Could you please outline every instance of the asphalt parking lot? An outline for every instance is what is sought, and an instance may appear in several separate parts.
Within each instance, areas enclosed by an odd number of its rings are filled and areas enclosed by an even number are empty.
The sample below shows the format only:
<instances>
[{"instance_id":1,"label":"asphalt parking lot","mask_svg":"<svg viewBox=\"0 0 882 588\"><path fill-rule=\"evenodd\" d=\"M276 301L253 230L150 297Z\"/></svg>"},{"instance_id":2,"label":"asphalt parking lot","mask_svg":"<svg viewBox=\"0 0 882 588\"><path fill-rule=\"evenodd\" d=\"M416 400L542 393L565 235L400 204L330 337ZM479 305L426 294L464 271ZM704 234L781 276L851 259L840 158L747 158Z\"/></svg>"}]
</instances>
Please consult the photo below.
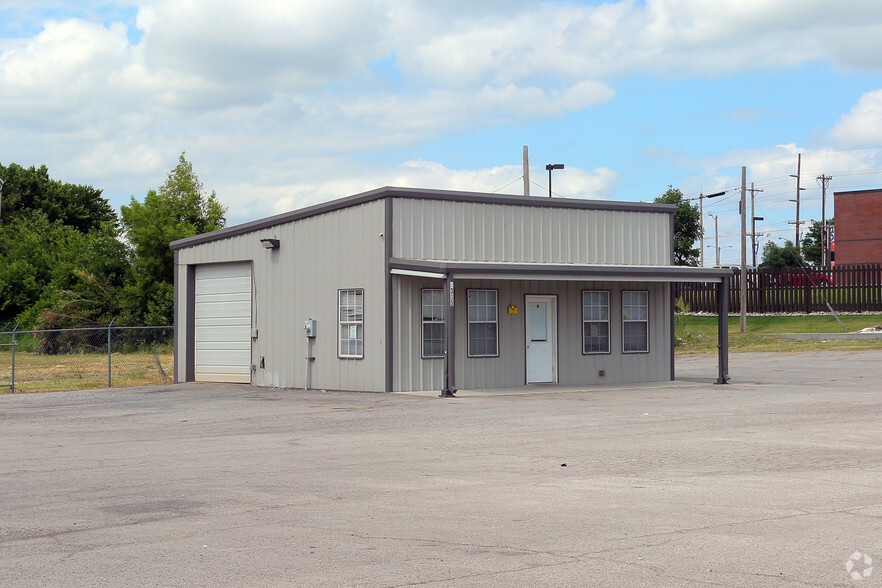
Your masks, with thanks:
<instances>
[{"instance_id":1,"label":"asphalt parking lot","mask_svg":"<svg viewBox=\"0 0 882 588\"><path fill-rule=\"evenodd\" d=\"M715 357L679 358L677 383L583 390L549 387L443 399L431 396L304 391L193 384L162 387L0 396L0 586L781 586L882 585L882 351L787 354L733 354L730 359L731 385L713 385Z\"/></svg>"}]
</instances>

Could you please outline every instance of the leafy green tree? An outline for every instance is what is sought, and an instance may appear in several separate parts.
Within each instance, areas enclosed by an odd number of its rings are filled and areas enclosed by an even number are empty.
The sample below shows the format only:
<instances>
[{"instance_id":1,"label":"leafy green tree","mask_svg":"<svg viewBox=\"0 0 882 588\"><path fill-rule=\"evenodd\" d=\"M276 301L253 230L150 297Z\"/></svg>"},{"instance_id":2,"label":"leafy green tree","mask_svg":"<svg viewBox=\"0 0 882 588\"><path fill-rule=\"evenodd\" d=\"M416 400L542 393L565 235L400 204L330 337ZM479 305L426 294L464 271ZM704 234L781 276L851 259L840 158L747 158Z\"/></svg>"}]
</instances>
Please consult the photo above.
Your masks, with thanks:
<instances>
[{"instance_id":1,"label":"leafy green tree","mask_svg":"<svg viewBox=\"0 0 882 588\"><path fill-rule=\"evenodd\" d=\"M62 290L73 296L84 284L79 276L90 276L107 286L110 300L120 300L128 265L127 247L117 237L117 216L107 200L95 188L52 180L46 166L25 168L12 162L6 166L0 165L0 179L4 180L0 233L0 323L16 319L29 327L38 326L42 311L56 309L63 297ZM121 308L95 314L85 309L79 320L87 322L103 319L105 314L118 315Z\"/></svg>"},{"instance_id":2,"label":"leafy green tree","mask_svg":"<svg viewBox=\"0 0 882 588\"><path fill-rule=\"evenodd\" d=\"M823 241L822 237L823 229L822 221L812 220L808 230L801 240L802 253L805 260L813 265L820 266L822 262L822 245ZM828 229L834 226L834 219L827 220Z\"/></svg>"},{"instance_id":3,"label":"leafy green tree","mask_svg":"<svg viewBox=\"0 0 882 588\"><path fill-rule=\"evenodd\" d=\"M16 164L12 163L5 167L0 163L0 179L4 180L2 207L0 211L0 220L4 224L9 223L18 216L35 211L41 211L51 222L58 221L65 225L73 227L83 233L100 228L102 223L118 221L116 215L108 200L102 197L102 191L89 186L65 183L51 179L46 166L24 168Z\"/></svg>"},{"instance_id":4,"label":"leafy green tree","mask_svg":"<svg viewBox=\"0 0 882 588\"><path fill-rule=\"evenodd\" d=\"M108 321L124 313L122 295L129 264L126 246L118 239L118 232L113 222L107 222L97 229L84 233L59 221L51 221L39 210L17 215L0 229L0 323L15 318L27 327L43 327L56 326L52 321L46 322L44 315L63 314L69 310L64 303L71 298L90 299L89 289L92 284L100 284L106 293L104 306L82 306L76 314L70 315L64 326L80 326Z\"/></svg>"},{"instance_id":5,"label":"leafy green tree","mask_svg":"<svg viewBox=\"0 0 882 588\"><path fill-rule=\"evenodd\" d=\"M50 285L51 303L47 303L40 311L39 317L35 322L39 328L56 328L92 325L106 325L115 320L118 325L130 324L134 321L125 299L125 286L129 282L131 273L130 251L120 239L120 230L112 223L105 223L101 228L92 231L78 239L79 252L70 261L70 270L58 276Z\"/></svg>"},{"instance_id":6,"label":"leafy green tree","mask_svg":"<svg viewBox=\"0 0 882 588\"><path fill-rule=\"evenodd\" d=\"M661 196L653 200L657 203L674 204L678 206L674 216L674 264L680 266L699 266L700 250L696 247L696 243L702 236L701 220L699 207L684 199L682 192L670 185L668 190Z\"/></svg>"},{"instance_id":7,"label":"leafy green tree","mask_svg":"<svg viewBox=\"0 0 882 588\"><path fill-rule=\"evenodd\" d=\"M762 260L759 266L761 268L781 268L779 269L799 267L805 265L805 261L797 248L792 241L787 240L782 247L771 241L766 243L763 249L763 253Z\"/></svg>"},{"instance_id":8,"label":"leafy green tree","mask_svg":"<svg viewBox=\"0 0 882 588\"><path fill-rule=\"evenodd\" d=\"M182 152L177 166L169 173L165 182L158 190L150 190L142 203L132 197L130 205L121 207L122 223L134 253L133 269L134 281L129 290L135 313L148 324L172 324L174 293L173 286L174 256L169 247L170 241L193 236L225 227L226 208L218 201L214 191L208 194Z\"/></svg>"}]
</instances>

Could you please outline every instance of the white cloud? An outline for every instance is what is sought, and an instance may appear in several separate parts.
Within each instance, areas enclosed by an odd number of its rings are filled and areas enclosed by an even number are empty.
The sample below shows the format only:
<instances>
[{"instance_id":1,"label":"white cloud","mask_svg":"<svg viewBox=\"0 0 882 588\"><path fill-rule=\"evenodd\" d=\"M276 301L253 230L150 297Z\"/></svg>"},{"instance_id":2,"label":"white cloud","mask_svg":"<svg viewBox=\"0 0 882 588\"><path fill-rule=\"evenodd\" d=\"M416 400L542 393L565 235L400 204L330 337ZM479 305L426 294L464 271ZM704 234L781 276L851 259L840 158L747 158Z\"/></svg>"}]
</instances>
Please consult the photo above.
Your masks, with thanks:
<instances>
[{"instance_id":1,"label":"white cloud","mask_svg":"<svg viewBox=\"0 0 882 588\"><path fill-rule=\"evenodd\" d=\"M575 2L519 0L342 0L252 1L143 0L133 21L109 22L92 14L106 2L87 0L79 14L73 7L35 24L34 9L6 3L23 20L16 30L40 30L36 35L0 39L0 160L50 164L53 175L90 182L124 198L159 184L185 149L207 186L230 191L237 216L267 213L392 183L470 190L496 190L514 170L504 166L470 171L424 162L415 165L407 152L378 162L359 158L407 149L459 133L534 123L613 101L616 81L628 76L713 76L820 61L871 72L882 70L882 2L847 0L833 6L826 0L719 0L710 8L705 0L626 0L593 6ZM882 144L882 94L869 92L829 134L833 145ZM554 179L559 194L605 194L616 181L610 169L583 170L569 167ZM772 148L769 152L727 153L705 168L791 155L791 150ZM377 63L396 64L397 72L377 72ZM39 1L55 8L69 3Z\"/></svg>"},{"instance_id":2,"label":"white cloud","mask_svg":"<svg viewBox=\"0 0 882 588\"><path fill-rule=\"evenodd\" d=\"M4 89L0 103L0 107L10 115L14 112L18 114L54 112L73 112L107 91L107 76L121 68L127 58L128 44L123 26L116 24L108 27L79 20L47 21L45 29L34 38L20 41L0 55L0 84Z\"/></svg>"},{"instance_id":3,"label":"white cloud","mask_svg":"<svg viewBox=\"0 0 882 588\"><path fill-rule=\"evenodd\" d=\"M318 88L361 70L372 60L381 58L391 50L390 40L384 34L387 29L387 5L379 0L339 0L280 2L269 0L201 2L193 0L162 0L139 10L137 23L144 31L143 41L146 63L152 69L199 76L224 88L251 86L255 98L270 92L287 92Z\"/></svg>"},{"instance_id":4,"label":"white cloud","mask_svg":"<svg viewBox=\"0 0 882 588\"><path fill-rule=\"evenodd\" d=\"M519 195L523 194L523 167L516 165L507 165L481 169L451 169L437 162L413 159L394 167L363 170L357 176L333 178L332 171L338 163L325 161L330 179L319 183L294 181L288 185L262 188L255 191L252 186L250 202L231 202L230 219L246 220L255 217L255 208L266 214L275 214L326 201L329 194L340 196L355 194L382 186L388 186L429 188ZM581 198L609 190L617 175L606 167L590 170L568 167L554 176L553 191L558 196ZM546 195L547 177L543 168L531 167L531 196L542 197Z\"/></svg>"},{"instance_id":5,"label":"white cloud","mask_svg":"<svg viewBox=\"0 0 882 588\"><path fill-rule=\"evenodd\" d=\"M882 90L876 90L864 94L859 101L831 130L829 134L831 139L840 145L849 146L878 145L882 144Z\"/></svg>"}]
</instances>

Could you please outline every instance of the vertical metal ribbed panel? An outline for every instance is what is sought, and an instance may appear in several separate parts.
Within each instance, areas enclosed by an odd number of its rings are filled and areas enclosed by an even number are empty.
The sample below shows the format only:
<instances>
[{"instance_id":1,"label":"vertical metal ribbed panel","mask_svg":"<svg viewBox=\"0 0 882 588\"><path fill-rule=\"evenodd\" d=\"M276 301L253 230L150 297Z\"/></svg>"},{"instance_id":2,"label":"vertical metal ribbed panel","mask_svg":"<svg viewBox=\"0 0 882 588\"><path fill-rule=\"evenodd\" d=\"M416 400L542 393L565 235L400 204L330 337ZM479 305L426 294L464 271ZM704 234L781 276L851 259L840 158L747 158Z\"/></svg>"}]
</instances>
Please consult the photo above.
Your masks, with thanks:
<instances>
[{"instance_id":1,"label":"vertical metal ribbed panel","mask_svg":"<svg viewBox=\"0 0 882 588\"><path fill-rule=\"evenodd\" d=\"M393 345L393 391L428 390L442 390L444 375L444 360L437 358L425 359L421 358L422 328L421 290L425 288L441 289L444 285L442 280L401 276L393 276L393 330L394 334Z\"/></svg>"},{"instance_id":2,"label":"vertical metal ribbed panel","mask_svg":"<svg viewBox=\"0 0 882 588\"><path fill-rule=\"evenodd\" d=\"M525 295L553 295L557 297L558 334L558 381L564 384L583 385L632 382L663 381L670 379L670 348L669 289L665 283L595 282L561 281L459 280L456 287L457 310L457 387L461 389L518 386L526 383L524 305ZM467 358L466 291L472 288L496 289L498 293L499 331L499 358ZM611 349L609 354L582 355L582 290L610 290L610 317ZM622 350L621 294L622 290L647 290L649 294L649 327L650 353L624 354ZM518 307L518 314L509 315L506 310L511 303ZM600 369L605 371L605 376L599 376Z\"/></svg>"},{"instance_id":3,"label":"vertical metal ribbed panel","mask_svg":"<svg viewBox=\"0 0 882 588\"><path fill-rule=\"evenodd\" d=\"M670 298L667 283L600 281L593 282L530 280L462 280L455 282L457 360L455 386L460 389L520 386L526 382L524 308L525 295L553 295L557 298L558 336L558 379L560 383L576 385L611 384L630 382L663 381L670 379ZM441 280L394 276L394 390L440 390L443 385L443 360L420 358L421 318L420 289L443 287ZM467 358L467 289L496 289L498 309L499 358ZM582 355L582 294L583 290L606 290L610 292L610 354ZM649 294L649 353L627 354L622 353L621 293L625 290L646 290ZM507 314L509 303L518 306L517 314ZM598 375L602 369L606 376Z\"/></svg>"},{"instance_id":4,"label":"vertical metal ribbed panel","mask_svg":"<svg viewBox=\"0 0 882 588\"><path fill-rule=\"evenodd\" d=\"M394 229L393 256L407 259L505 262L640 265L669 265L671 253L670 216L666 213L608 210L587 210L567 208L551 208L420 199L395 198L394 203Z\"/></svg>"},{"instance_id":5,"label":"vertical metal ribbed panel","mask_svg":"<svg viewBox=\"0 0 882 588\"><path fill-rule=\"evenodd\" d=\"M309 318L317 320L317 335L312 346L312 386L317 388L380 391L385 389L385 317L384 199L329 212L240 235L181 249L178 254L178 319L182 324L191 319L186 312L186 265L247 261L253 264L253 323L258 335L252 346L252 363L256 366L252 382L258 385L297 388L305 386L306 346L302 323ZM337 359L337 291L349 288L364 288L364 359ZM187 358L186 329L179 329L178 362ZM281 243L277 250L264 249L259 240L263 238L277 238ZM265 367L259 368L261 356Z\"/></svg>"}]
</instances>

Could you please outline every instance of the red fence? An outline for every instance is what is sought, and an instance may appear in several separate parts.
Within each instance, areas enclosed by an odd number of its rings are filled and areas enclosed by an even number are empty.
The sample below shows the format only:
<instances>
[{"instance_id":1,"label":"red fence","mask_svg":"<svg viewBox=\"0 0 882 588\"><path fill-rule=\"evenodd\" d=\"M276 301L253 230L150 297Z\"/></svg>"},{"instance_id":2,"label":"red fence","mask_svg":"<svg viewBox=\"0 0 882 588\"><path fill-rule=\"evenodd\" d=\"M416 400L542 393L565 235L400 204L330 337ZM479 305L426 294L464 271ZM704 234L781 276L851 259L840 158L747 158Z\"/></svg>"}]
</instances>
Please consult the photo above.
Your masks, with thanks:
<instances>
[{"instance_id":1,"label":"red fence","mask_svg":"<svg viewBox=\"0 0 882 588\"><path fill-rule=\"evenodd\" d=\"M882 312L882 264L839 266L826 271L816 268L776 269L751 269L747 271L747 312L751 314L828 312L827 303L839 312ZM716 284L678 283L676 287L676 298L682 298L692 312L717 313ZM729 302L731 312L740 313L741 275L737 270L730 283Z\"/></svg>"}]
</instances>

